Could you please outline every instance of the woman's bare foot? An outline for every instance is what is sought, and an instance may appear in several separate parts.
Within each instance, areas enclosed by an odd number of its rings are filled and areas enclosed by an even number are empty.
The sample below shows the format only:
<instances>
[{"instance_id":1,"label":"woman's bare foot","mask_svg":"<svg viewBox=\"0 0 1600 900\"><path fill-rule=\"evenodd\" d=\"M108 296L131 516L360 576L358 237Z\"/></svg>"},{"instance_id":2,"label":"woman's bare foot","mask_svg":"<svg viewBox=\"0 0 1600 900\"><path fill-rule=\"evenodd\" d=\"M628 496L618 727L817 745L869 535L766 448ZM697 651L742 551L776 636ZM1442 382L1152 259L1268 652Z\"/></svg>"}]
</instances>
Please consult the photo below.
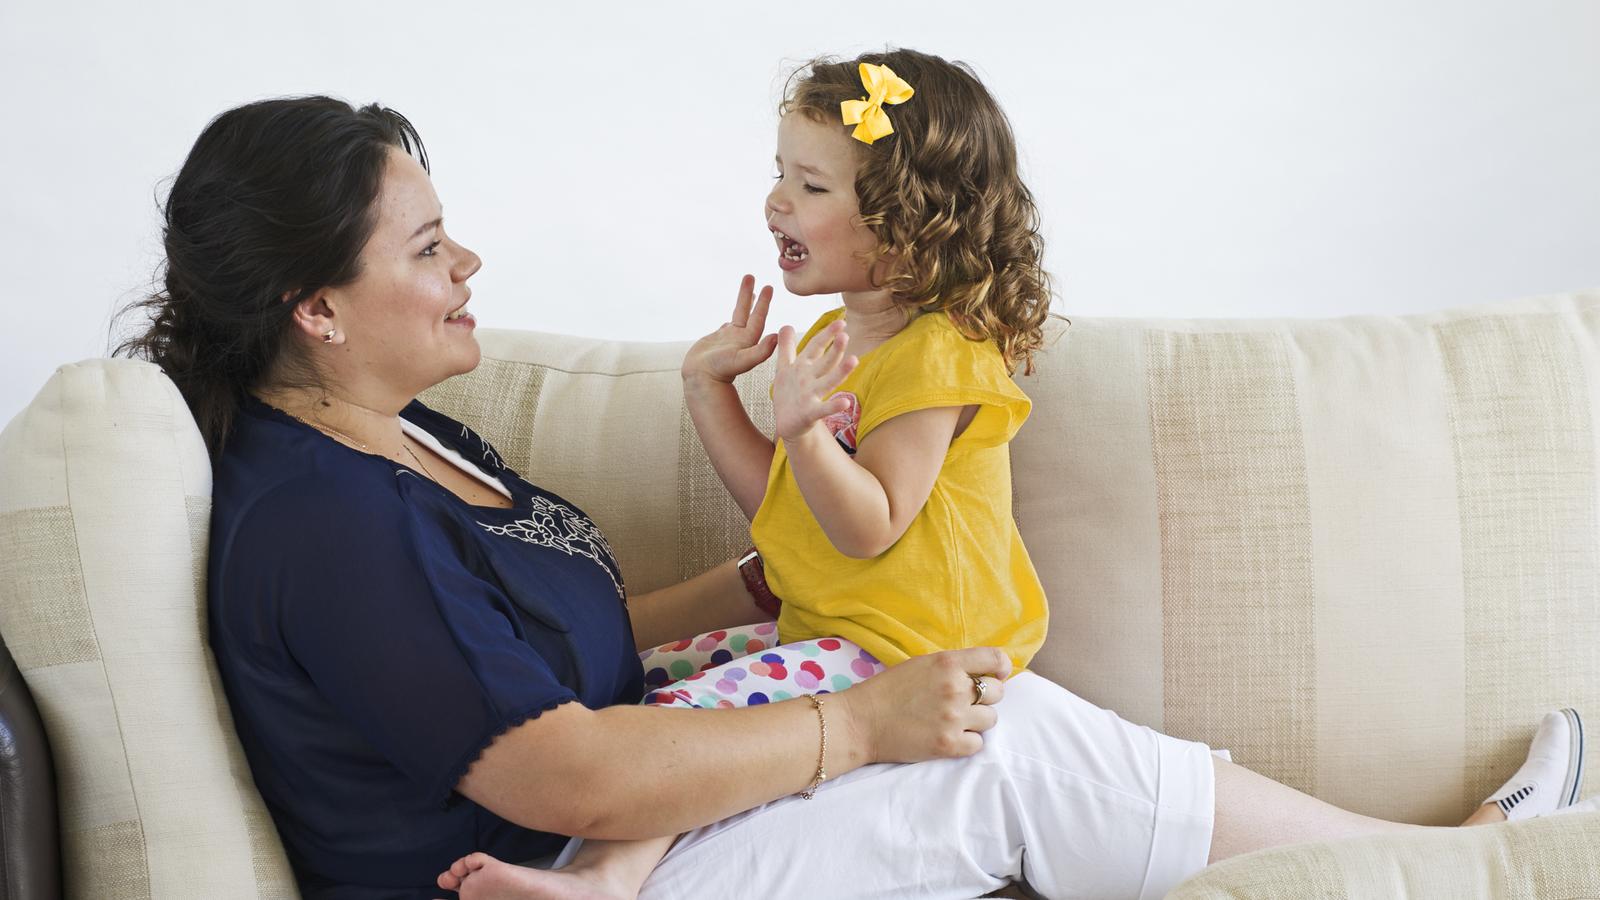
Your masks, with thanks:
<instances>
[{"instance_id":1,"label":"woman's bare foot","mask_svg":"<svg viewBox=\"0 0 1600 900\"><path fill-rule=\"evenodd\" d=\"M637 895L609 883L603 872L590 868L574 866L552 871L519 866L506 863L480 852L459 859L437 878L437 883L442 888L459 892L462 900L630 900Z\"/></svg>"}]
</instances>

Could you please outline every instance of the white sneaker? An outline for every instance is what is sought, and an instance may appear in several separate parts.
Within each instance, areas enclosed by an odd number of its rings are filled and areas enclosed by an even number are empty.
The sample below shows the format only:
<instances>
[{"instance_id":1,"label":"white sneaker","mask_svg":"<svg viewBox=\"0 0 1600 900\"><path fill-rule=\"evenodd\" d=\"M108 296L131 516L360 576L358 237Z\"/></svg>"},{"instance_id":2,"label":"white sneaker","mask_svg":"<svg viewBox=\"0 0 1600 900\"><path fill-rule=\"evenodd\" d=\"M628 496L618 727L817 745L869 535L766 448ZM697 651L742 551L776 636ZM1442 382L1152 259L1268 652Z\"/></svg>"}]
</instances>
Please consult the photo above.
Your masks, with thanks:
<instances>
[{"instance_id":1,"label":"white sneaker","mask_svg":"<svg viewBox=\"0 0 1600 900\"><path fill-rule=\"evenodd\" d=\"M1547 815L1557 815L1591 813L1600 812L1600 793L1587 799L1557 810Z\"/></svg>"},{"instance_id":2,"label":"white sneaker","mask_svg":"<svg viewBox=\"0 0 1600 900\"><path fill-rule=\"evenodd\" d=\"M1571 807L1576 801L1582 786L1584 742L1581 719L1575 710L1568 708L1545 714L1535 733L1526 761L1510 780L1484 802L1497 804L1510 822L1546 815Z\"/></svg>"}]
</instances>

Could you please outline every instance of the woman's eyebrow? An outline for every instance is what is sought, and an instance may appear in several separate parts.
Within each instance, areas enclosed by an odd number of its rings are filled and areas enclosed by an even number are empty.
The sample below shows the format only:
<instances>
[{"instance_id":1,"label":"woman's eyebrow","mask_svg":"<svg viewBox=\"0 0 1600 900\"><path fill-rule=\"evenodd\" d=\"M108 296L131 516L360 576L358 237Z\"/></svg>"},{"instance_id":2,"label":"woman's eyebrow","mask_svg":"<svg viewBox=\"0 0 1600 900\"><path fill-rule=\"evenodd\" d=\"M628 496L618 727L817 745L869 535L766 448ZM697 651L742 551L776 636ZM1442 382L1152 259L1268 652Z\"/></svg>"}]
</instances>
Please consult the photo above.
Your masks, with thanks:
<instances>
[{"instance_id":1,"label":"woman's eyebrow","mask_svg":"<svg viewBox=\"0 0 1600 900\"><path fill-rule=\"evenodd\" d=\"M436 227L442 223L443 216L441 216L420 226L407 240L412 240L426 232Z\"/></svg>"}]
</instances>

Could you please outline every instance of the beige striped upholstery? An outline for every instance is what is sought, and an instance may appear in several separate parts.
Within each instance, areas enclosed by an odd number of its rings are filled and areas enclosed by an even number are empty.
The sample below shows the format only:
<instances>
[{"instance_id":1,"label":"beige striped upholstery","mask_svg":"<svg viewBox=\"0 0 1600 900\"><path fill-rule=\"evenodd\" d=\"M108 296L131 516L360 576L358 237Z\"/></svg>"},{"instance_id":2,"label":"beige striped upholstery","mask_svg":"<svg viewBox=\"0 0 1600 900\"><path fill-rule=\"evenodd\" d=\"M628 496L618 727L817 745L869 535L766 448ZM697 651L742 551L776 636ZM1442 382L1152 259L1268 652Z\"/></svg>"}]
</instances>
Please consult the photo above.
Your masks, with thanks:
<instances>
[{"instance_id":1,"label":"beige striped upholstery","mask_svg":"<svg viewBox=\"0 0 1600 900\"><path fill-rule=\"evenodd\" d=\"M296 896L282 847L247 771L205 637L203 576L209 529L210 471L201 439L175 387L154 366L124 360L93 360L60 369L25 411L0 434L0 631L38 704L57 769L65 893L84 900L271 898Z\"/></svg>"},{"instance_id":2,"label":"beige striped upholstery","mask_svg":"<svg viewBox=\"0 0 1600 900\"><path fill-rule=\"evenodd\" d=\"M1572 704L1600 723L1600 509L1596 468L1600 394L1600 292L1413 317L1301 321L1084 320L1052 324L1052 345L1022 384L1036 408L1013 446L1015 512L1053 604L1051 636L1035 667L1089 699L1168 732L1232 749L1236 760L1358 812L1433 824L1458 820L1512 770L1541 711ZM245 770L203 637L200 593L209 479L200 442L171 385L142 363L97 361L64 368L0 438L0 629L41 705L61 776L67 879L74 897L292 897L282 853ZM483 366L428 392L424 400L482 430L517 470L584 507L606 531L635 593L664 585L725 560L748 546L747 528L718 482L683 411L677 367L686 344L631 344L485 329ZM1394 884L1513 884L1584 897L1596 876L1570 857L1595 843L1595 820L1572 817L1510 828L1279 850L1207 870L1181 896L1398 896ZM770 425L767 366L740 380L740 392L759 424Z\"/></svg>"},{"instance_id":3,"label":"beige striped upholstery","mask_svg":"<svg viewBox=\"0 0 1600 900\"><path fill-rule=\"evenodd\" d=\"M1600 507L1595 456L1600 377L1600 294L1589 292L1416 317L1296 321L1157 321L1104 319L1052 324L1053 344L1021 383L1035 402L1034 416L1013 444L1016 514L1052 601L1052 634L1035 667L1084 696L1158 729L1230 749L1239 762L1357 812L1429 823L1456 822L1513 770L1540 712L1576 705L1600 723ZM496 397L538 414L514 420L498 410L476 420L521 469L587 508L613 538L633 591L649 590L722 561L748 545L746 527L722 491L683 413L677 369L685 345L625 344L486 330L480 339L492 363L425 396L447 412L474 419L466 398ZM741 379L741 393L764 419L770 364ZM542 386L542 393L516 400L511 385Z\"/></svg>"},{"instance_id":4,"label":"beige striped upholstery","mask_svg":"<svg viewBox=\"0 0 1600 900\"><path fill-rule=\"evenodd\" d=\"M1297 845L1239 856L1211 866L1170 893L1167 900L1470 900L1591 900L1600 896L1600 812L1504 824Z\"/></svg>"}]
</instances>

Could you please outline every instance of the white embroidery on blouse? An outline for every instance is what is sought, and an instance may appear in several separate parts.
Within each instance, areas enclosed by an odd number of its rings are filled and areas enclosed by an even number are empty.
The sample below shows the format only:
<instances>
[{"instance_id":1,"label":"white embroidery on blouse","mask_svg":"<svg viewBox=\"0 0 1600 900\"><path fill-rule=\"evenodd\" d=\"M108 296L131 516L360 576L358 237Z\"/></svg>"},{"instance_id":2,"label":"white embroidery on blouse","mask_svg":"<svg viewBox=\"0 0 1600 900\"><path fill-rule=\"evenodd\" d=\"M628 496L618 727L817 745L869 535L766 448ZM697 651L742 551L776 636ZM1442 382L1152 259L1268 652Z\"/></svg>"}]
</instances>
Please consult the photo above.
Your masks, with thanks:
<instances>
[{"instance_id":1,"label":"white embroidery on blouse","mask_svg":"<svg viewBox=\"0 0 1600 900\"><path fill-rule=\"evenodd\" d=\"M504 463L501 458L488 442L483 438L470 430L466 425L462 425L461 437L465 440L477 439L481 446L483 459L496 470L505 469Z\"/></svg>"},{"instance_id":2,"label":"white embroidery on blouse","mask_svg":"<svg viewBox=\"0 0 1600 900\"><path fill-rule=\"evenodd\" d=\"M620 599L626 599L624 588L614 568L614 555L605 537L592 521L572 508L535 494L531 499L530 515L501 526L478 522L489 533L514 538L536 546L556 549L570 556L581 556L592 560L604 570L611 579Z\"/></svg>"}]
</instances>

